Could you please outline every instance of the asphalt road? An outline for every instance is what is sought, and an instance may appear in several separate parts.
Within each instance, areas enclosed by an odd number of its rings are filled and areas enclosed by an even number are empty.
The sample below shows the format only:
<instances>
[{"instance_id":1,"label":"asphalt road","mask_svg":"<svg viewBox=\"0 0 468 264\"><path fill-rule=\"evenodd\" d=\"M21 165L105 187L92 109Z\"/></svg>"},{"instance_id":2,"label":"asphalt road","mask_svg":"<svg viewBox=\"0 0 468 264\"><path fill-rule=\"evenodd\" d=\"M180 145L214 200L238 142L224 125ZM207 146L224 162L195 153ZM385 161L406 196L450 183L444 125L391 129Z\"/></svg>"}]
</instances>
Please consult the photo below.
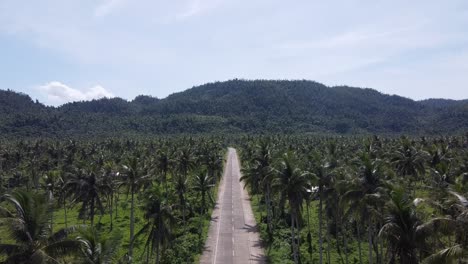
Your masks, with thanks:
<instances>
[{"instance_id":1,"label":"asphalt road","mask_svg":"<svg viewBox=\"0 0 468 264\"><path fill-rule=\"evenodd\" d=\"M223 177L219 188L217 201L212 216L209 232L204 251L201 258L200 263L205 264L211 264L216 263L223 264L240 263L238 264L255 263L266 263L263 249L260 240L258 231L250 203L249 197L247 191L243 189L243 184L239 182L240 174L240 166L235 148L229 148L227 161Z\"/></svg>"}]
</instances>

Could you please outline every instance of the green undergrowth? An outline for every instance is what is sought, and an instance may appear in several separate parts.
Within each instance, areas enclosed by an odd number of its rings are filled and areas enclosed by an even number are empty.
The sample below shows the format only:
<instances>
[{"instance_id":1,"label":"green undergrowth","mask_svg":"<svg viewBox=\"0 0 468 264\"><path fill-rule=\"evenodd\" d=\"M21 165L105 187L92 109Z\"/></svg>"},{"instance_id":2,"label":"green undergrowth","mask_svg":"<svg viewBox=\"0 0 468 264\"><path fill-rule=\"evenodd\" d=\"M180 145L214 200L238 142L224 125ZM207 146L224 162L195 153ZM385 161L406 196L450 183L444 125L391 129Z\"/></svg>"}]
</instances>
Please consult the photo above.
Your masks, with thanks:
<instances>
[{"instance_id":1,"label":"green undergrowth","mask_svg":"<svg viewBox=\"0 0 468 264\"><path fill-rule=\"evenodd\" d=\"M197 214L187 219L186 225L177 225L173 226L172 246L165 251L165 256L162 263L198 263L208 232L211 217L212 205L210 205L210 209L201 217ZM128 251L130 232L130 198L125 194L120 194L118 202L117 210L114 209L114 214L111 222L111 217L108 209L102 216L98 214L95 217L94 224L97 229L105 233L117 232L121 234L122 238L119 249L118 258L122 259ZM53 232L56 232L66 227L71 227L90 226L90 220L85 221L79 218L79 205L69 208L67 207L66 213L67 217L65 219L65 209L57 205L54 210L53 219ZM135 218L135 235L142 228L145 223L144 213L141 207L144 200L143 193L136 195ZM135 240L134 247L134 263L146 263L146 256L144 252L144 247L146 236L144 235ZM15 243L3 235L0 239L0 243ZM0 234L6 234L3 230L6 226L0 225ZM195 197L190 201L195 205L198 198ZM69 235L71 238L78 236L78 233ZM69 259L67 263L73 263L75 259ZM212 193L216 193L215 187ZM67 223L64 222L67 218ZM198 209L193 208L194 211Z\"/></svg>"},{"instance_id":2,"label":"green undergrowth","mask_svg":"<svg viewBox=\"0 0 468 264\"><path fill-rule=\"evenodd\" d=\"M256 221L260 228L261 238L264 243L268 263L275 264L287 264L294 263L292 259L291 245L290 228L286 223L280 222L276 224L272 241L270 241L267 232L266 213L266 209L264 205L260 200L258 195L253 195L251 201ZM301 231L301 245L300 250L302 263L305 264L319 263L319 230L318 207L318 201L311 201L309 209L309 215L307 215L306 205L304 205L302 214L303 216L303 225ZM340 243L341 247L341 254L338 252L337 241L334 237L330 236L329 240L330 256L330 263L327 259L327 249L326 226L324 220L322 233L323 237L323 263L333 264L336 263L345 263L345 256L343 243ZM358 240L347 241L348 245L348 264L359 263ZM368 246L367 241L361 241L362 253L362 263L368 263ZM309 245L307 241L308 232L307 221L309 217L311 234L311 251L309 251ZM347 236L350 240L352 236Z\"/></svg>"}]
</instances>

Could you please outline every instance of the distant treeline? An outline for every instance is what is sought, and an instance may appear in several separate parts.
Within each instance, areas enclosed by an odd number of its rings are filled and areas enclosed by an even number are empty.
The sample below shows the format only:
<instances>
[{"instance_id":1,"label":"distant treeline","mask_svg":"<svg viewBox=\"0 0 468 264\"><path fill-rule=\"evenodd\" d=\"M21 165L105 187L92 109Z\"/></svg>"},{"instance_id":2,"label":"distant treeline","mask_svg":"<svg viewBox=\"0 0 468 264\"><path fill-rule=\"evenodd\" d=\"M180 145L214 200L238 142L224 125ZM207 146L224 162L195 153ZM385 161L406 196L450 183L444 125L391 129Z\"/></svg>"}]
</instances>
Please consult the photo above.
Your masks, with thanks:
<instances>
[{"instance_id":1,"label":"distant treeline","mask_svg":"<svg viewBox=\"0 0 468 264\"><path fill-rule=\"evenodd\" d=\"M7 90L0 90L0 137L101 137L131 135L136 136L180 134L247 133L254 134L266 133L315 134L404 134L422 135L459 134L468 130L468 100L461 101L438 99L416 101L398 96L385 95L374 90L348 87L344 86L328 87L317 82L307 81L232 80L225 82L208 83L161 99L148 96L138 96L132 102L117 98L69 103L59 107L48 107L32 99L27 95Z\"/></svg>"}]
</instances>

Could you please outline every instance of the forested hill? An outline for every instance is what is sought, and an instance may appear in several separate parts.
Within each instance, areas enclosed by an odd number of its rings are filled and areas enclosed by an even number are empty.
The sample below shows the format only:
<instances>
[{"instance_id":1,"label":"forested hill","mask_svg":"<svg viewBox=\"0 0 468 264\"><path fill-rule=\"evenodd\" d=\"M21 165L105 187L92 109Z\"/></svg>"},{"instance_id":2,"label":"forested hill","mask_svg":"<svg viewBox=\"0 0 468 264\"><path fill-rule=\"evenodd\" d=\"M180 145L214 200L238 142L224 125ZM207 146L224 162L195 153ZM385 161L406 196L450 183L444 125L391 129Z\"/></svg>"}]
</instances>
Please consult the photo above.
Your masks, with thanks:
<instances>
[{"instance_id":1,"label":"forested hill","mask_svg":"<svg viewBox=\"0 0 468 264\"><path fill-rule=\"evenodd\" d=\"M316 82L308 81L277 81L259 80L255 81L231 80L231 81L211 83L195 87L162 99L146 96L138 96L132 102L118 98L70 103L57 108L45 106L32 100L29 96L10 91L0 90L0 132L3 137L20 136L34 137L39 136L61 137L66 136L104 136L161 134L238 132L257 133L331 133L346 134L367 133L390 134L418 134L435 135L445 133L453 134L468 131L468 101L437 99L414 101L403 97L386 95L371 89L363 89L344 86L328 87Z\"/></svg>"}]
</instances>

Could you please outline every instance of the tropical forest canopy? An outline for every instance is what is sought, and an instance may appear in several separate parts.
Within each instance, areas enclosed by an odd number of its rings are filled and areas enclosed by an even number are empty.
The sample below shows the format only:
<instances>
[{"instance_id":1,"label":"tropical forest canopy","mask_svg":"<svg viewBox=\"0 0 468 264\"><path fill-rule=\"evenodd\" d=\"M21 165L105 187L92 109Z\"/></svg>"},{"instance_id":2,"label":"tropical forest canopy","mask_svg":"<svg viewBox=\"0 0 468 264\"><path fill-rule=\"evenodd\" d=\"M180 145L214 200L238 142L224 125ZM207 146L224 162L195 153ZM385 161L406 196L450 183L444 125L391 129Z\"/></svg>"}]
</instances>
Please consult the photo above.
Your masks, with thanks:
<instances>
[{"instance_id":1,"label":"tropical forest canopy","mask_svg":"<svg viewBox=\"0 0 468 264\"><path fill-rule=\"evenodd\" d=\"M270 263L376 263L468 263L468 137L413 138L288 136L244 136L239 137L181 137L139 140L24 140L3 142L0 146L0 263L196 263L204 245L223 165L223 158L227 145L238 149L242 163L242 179L252 196L251 202Z\"/></svg>"},{"instance_id":2,"label":"tropical forest canopy","mask_svg":"<svg viewBox=\"0 0 468 264\"><path fill-rule=\"evenodd\" d=\"M463 132L468 128L468 100L461 101L438 99L416 101L398 96L383 94L371 89L354 88L345 86L328 87L316 82L308 81L231 80L231 81L210 83L192 88L180 93L173 94L162 100L148 96L139 96L130 101L118 98L69 103L56 108L45 106L32 100L29 96L6 90L0 90L0 132L3 137L76 137L132 135L149 135L225 133L287 133L298 134L303 133L326 134L419 134L424 135L455 134Z\"/></svg>"}]
</instances>

